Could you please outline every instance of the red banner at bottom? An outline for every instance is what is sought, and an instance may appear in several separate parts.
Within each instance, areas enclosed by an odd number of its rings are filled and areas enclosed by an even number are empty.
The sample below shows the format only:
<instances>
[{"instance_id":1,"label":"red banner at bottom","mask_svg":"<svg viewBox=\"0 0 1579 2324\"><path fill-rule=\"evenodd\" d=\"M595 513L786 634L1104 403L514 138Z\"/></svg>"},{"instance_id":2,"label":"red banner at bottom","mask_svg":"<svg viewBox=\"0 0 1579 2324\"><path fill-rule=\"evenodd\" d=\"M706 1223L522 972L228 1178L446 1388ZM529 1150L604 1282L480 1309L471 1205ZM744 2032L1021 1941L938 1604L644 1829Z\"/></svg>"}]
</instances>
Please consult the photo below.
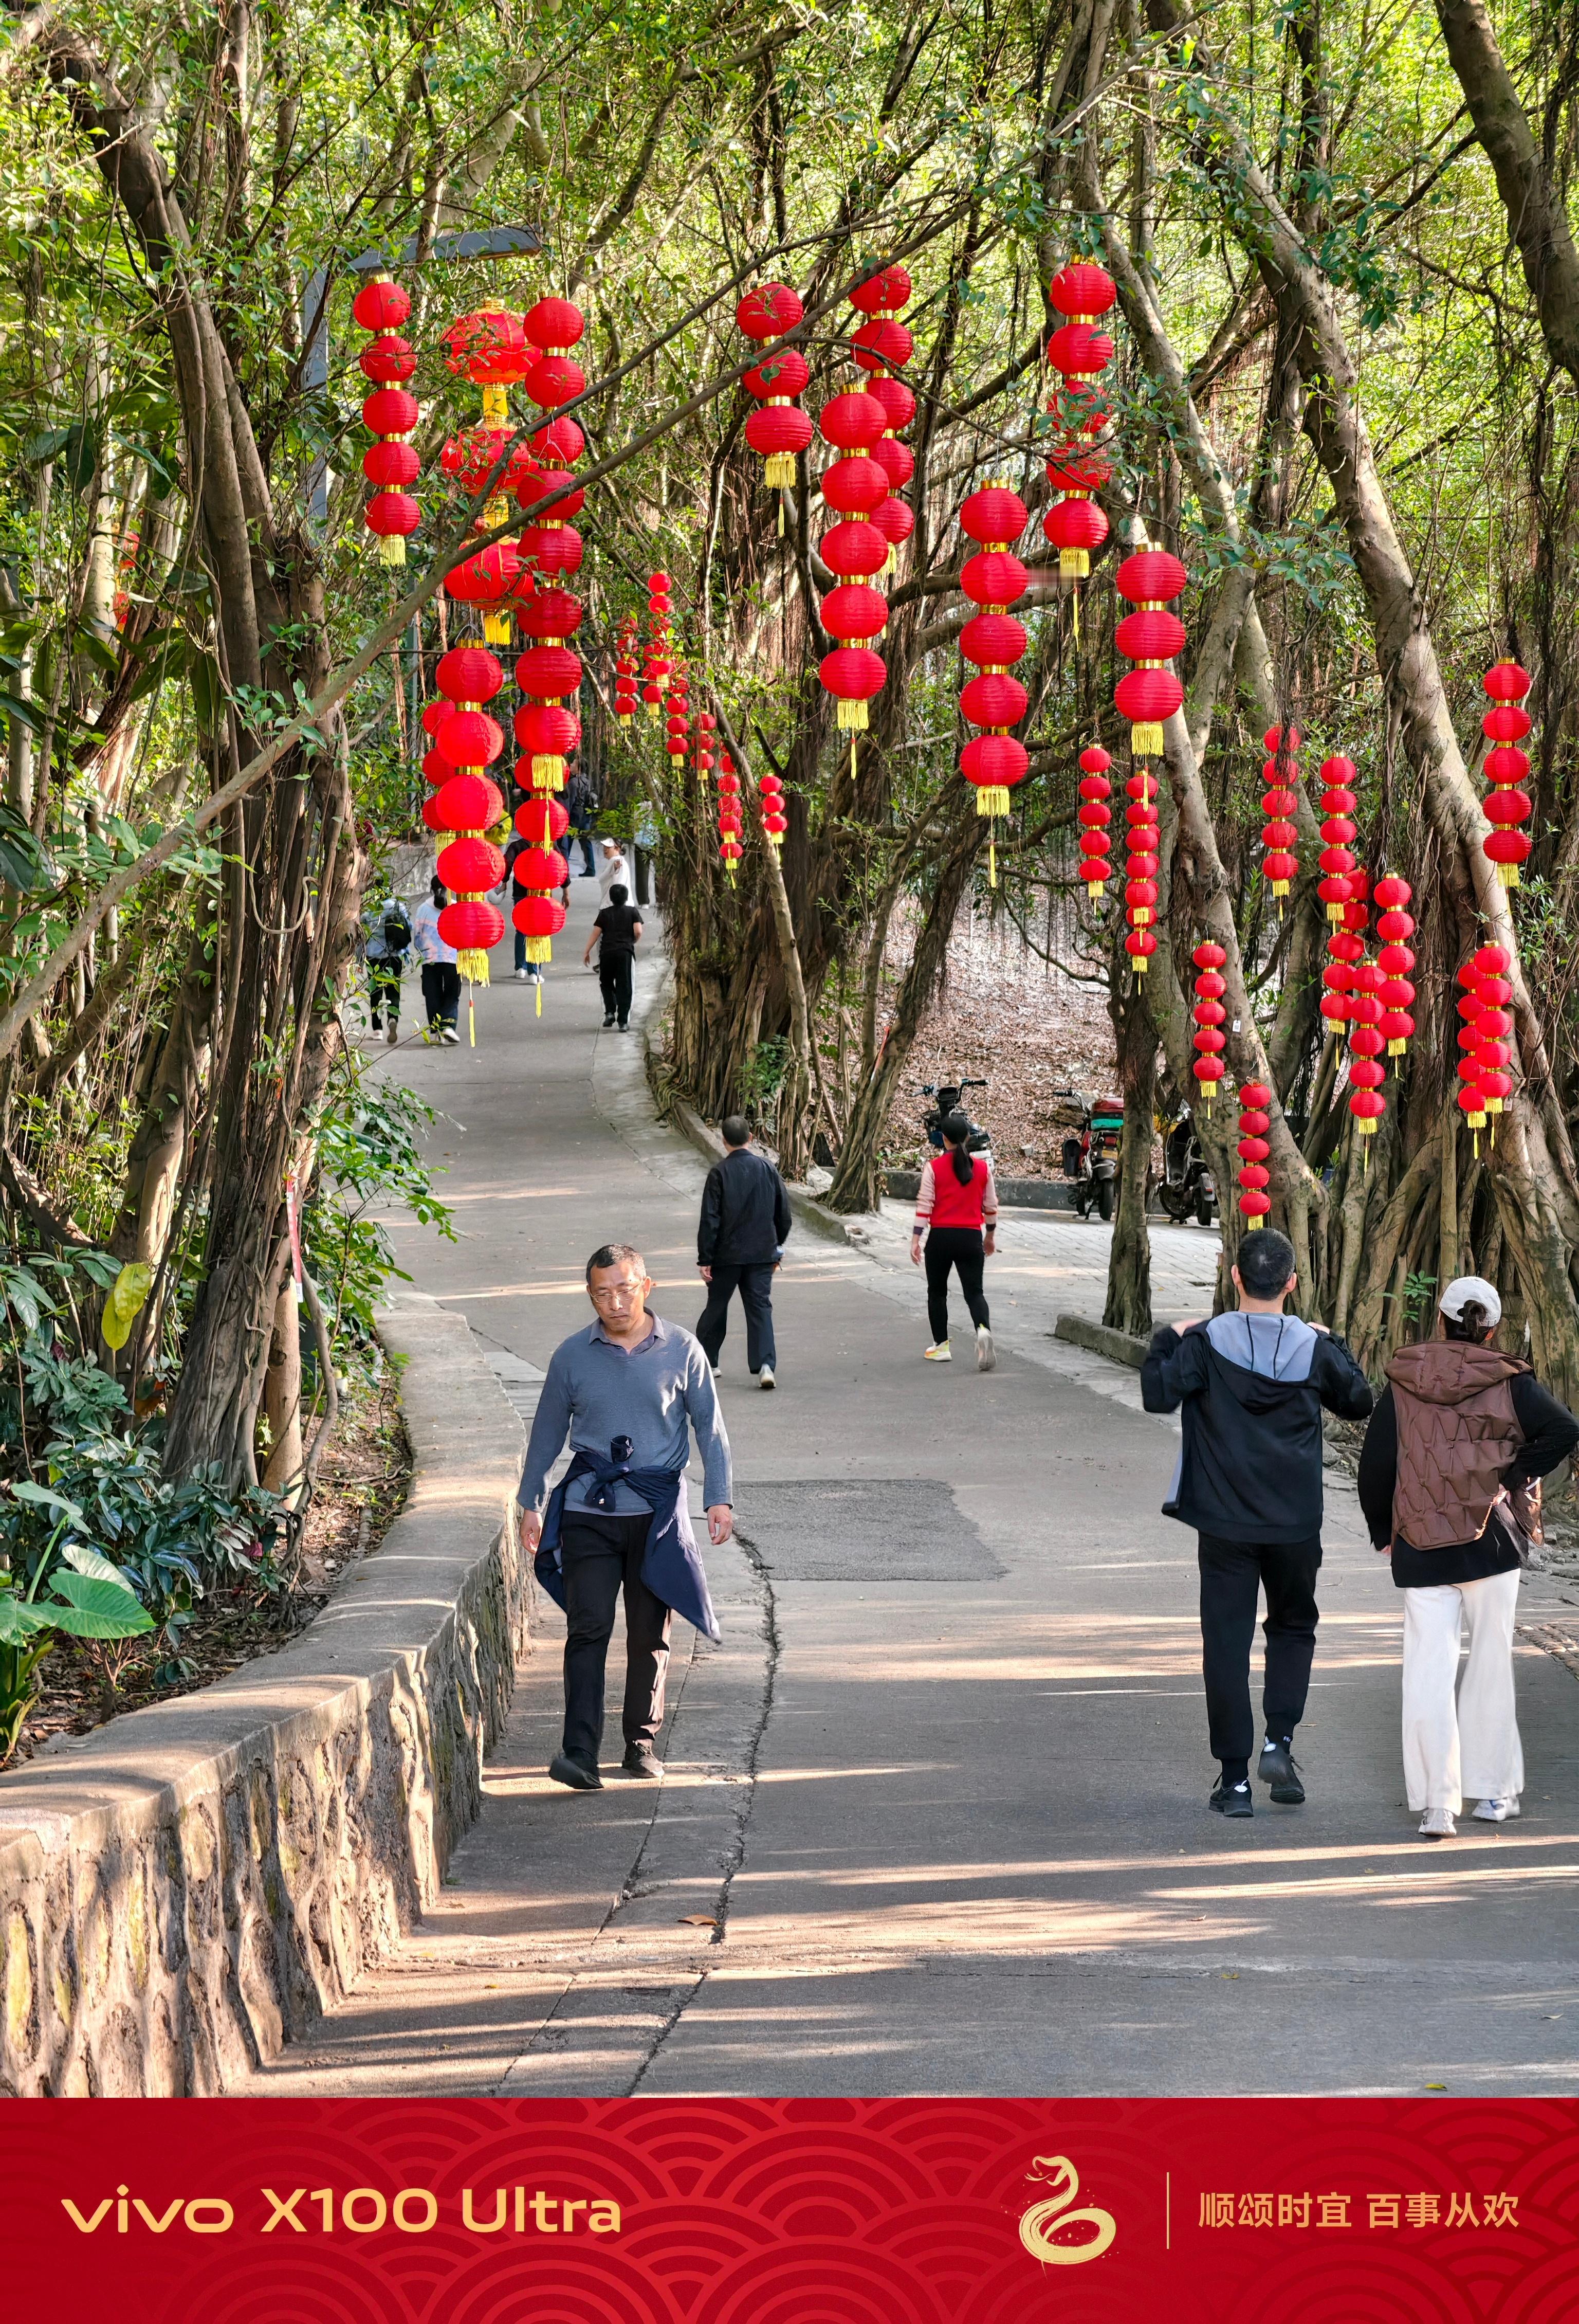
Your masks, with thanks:
<instances>
[{"instance_id":1,"label":"red banner at bottom","mask_svg":"<svg viewBox=\"0 0 1579 2324\"><path fill-rule=\"evenodd\" d=\"M791 2100L110 2102L8 2107L0 2118L0 2200L8 2312L79 2324L1552 2324L1579 2317L1579 2104L1422 2101Z\"/></svg>"}]
</instances>

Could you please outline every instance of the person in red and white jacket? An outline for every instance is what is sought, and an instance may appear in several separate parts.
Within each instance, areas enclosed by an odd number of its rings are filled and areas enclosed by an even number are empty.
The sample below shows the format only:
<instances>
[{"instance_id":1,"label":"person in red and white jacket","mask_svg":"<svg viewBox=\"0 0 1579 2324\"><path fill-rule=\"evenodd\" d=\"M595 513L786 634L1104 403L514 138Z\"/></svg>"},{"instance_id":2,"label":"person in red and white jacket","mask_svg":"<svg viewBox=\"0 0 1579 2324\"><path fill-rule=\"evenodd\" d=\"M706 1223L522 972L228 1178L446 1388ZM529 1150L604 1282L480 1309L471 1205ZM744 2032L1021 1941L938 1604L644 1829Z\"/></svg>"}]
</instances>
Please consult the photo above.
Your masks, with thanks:
<instances>
[{"instance_id":1,"label":"person in red and white jacket","mask_svg":"<svg viewBox=\"0 0 1579 2324\"><path fill-rule=\"evenodd\" d=\"M976 1333L978 1370L990 1371L996 1361L983 1285L984 1260L994 1253L998 1204L989 1157L968 1151L971 1127L965 1114L955 1112L941 1123L946 1151L925 1164L921 1176L911 1250L912 1263L923 1264L923 1246L932 1344L924 1351L924 1360L950 1361L948 1319L948 1284L950 1269L956 1269Z\"/></svg>"}]
</instances>

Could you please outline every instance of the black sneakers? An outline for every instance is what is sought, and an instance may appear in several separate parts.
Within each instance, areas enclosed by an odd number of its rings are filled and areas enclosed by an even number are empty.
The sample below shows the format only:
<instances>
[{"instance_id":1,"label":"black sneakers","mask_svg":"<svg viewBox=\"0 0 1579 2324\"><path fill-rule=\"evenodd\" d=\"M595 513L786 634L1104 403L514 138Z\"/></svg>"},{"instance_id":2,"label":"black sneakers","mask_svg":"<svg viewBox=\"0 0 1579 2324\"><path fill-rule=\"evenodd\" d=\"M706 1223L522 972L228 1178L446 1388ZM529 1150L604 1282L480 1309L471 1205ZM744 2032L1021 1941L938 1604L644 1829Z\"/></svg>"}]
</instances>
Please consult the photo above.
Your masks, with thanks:
<instances>
[{"instance_id":1,"label":"black sneakers","mask_svg":"<svg viewBox=\"0 0 1579 2324\"><path fill-rule=\"evenodd\" d=\"M1293 1758L1290 1742L1275 1742L1269 1738L1262 1748L1257 1769L1258 1779L1270 1786L1270 1799L1277 1804L1303 1804L1306 1798L1297 1763Z\"/></svg>"},{"instance_id":2,"label":"black sneakers","mask_svg":"<svg viewBox=\"0 0 1579 2324\"><path fill-rule=\"evenodd\" d=\"M594 1791L603 1787L598 1769L560 1752L555 1755L549 1765L548 1773L551 1779L569 1788L583 1791Z\"/></svg>"},{"instance_id":3,"label":"black sneakers","mask_svg":"<svg viewBox=\"0 0 1579 2324\"><path fill-rule=\"evenodd\" d=\"M628 1776L649 1780L660 1780L663 1770L650 1743L639 1741L627 1744L621 1766L621 1773Z\"/></svg>"},{"instance_id":4,"label":"black sneakers","mask_svg":"<svg viewBox=\"0 0 1579 2324\"><path fill-rule=\"evenodd\" d=\"M1228 1817L1247 1818L1253 1815L1253 1805L1250 1785L1247 1780L1231 1786L1220 1779L1208 1802L1208 1805L1213 1811Z\"/></svg>"}]
</instances>

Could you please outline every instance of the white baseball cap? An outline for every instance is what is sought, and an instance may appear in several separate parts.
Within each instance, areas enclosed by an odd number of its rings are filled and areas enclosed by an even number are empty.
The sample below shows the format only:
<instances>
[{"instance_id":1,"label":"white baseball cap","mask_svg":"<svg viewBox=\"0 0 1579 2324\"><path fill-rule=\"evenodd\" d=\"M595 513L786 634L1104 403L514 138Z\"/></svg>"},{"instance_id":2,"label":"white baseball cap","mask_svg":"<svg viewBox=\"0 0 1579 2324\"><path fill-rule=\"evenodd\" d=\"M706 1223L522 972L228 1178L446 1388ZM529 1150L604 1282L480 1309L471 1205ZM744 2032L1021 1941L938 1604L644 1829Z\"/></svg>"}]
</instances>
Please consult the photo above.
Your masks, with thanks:
<instances>
[{"instance_id":1,"label":"white baseball cap","mask_svg":"<svg viewBox=\"0 0 1579 2324\"><path fill-rule=\"evenodd\" d=\"M1501 1320L1502 1310L1500 1296L1495 1287L1483 1278L1472 1276L1455 1279L1447 1286L1438 1303L1440 1311L1452 1321L1461 1320L1466 1305L1476 1304L1483 1312L1486 1323L1493 1325Z\"/></svg>"}]
</instances>

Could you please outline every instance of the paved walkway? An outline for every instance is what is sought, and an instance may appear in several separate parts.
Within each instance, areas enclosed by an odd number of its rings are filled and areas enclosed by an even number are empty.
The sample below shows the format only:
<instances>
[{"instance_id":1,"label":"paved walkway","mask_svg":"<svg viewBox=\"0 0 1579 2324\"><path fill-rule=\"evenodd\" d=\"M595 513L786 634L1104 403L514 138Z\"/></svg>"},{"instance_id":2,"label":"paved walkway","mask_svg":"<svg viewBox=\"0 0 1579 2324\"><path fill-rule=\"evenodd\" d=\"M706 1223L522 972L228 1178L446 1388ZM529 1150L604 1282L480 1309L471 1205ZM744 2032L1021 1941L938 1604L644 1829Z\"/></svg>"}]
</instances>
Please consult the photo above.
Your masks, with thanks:
<instances>
[{"instance_id":1,"label":"paved walkway","mask_svg":"<svg viewBox=\"0 0 1579 2324\"><path fill-rule=\"evenodd\" d=\"M1375 2093L1579 2091L1579 1699L1571 1670L1531 1645L1518 1666L1530 1785L1524 1821L1429 1849L1403 1807L1398 1737L1400 1604L1342 1487L1331 1492L1318 1664L1303 1745L1310 1803L1227 1825L1209 1814L1191 1537L1158 1514L1178 1434L1140 1411L1136 1377L1048 1337L1056 1311L1089 1299L1103 1231L1009 1214L988 1281L1002 1360L995 1374L923 1365L923 1286L903 1255L903 1220L872 1229L868 1253L796 1232L779 1283L780 1390L757 1393L732 1329L721 1383L736 1456L739 1543L710 1558L726 1637L714 1650L678 1625L662 1790L610 1781L598 1796L565 1794L542 1774L558 1726L557 1618L546 1608L479 1822L456 1853L443 1904L310 2045L291 2050L256 2086L273 2092ZM507 982L481 996L477 1049L401 1052L399 1066L449 1114L437 1142L462 1237L457 1248L402 1229L399 1247L418 1286L464 1313L523 1408L555 1342L584 1321L583 1257L601 1240L632 1239L647 1252L661 1311L689 1323L701 1305L692 1240L702 1163L651 1115L636 1038L600 1033L596 982L575 966L591 908L582 882L539 1021L527 989ZM1157 1236L1170 1253L1159 1311L1208 1305L1214 1238L1184 1229ZM1556 1583L1533 1576L1528 1619L1562 1609Z\"/></svg>"}]
</instances>

